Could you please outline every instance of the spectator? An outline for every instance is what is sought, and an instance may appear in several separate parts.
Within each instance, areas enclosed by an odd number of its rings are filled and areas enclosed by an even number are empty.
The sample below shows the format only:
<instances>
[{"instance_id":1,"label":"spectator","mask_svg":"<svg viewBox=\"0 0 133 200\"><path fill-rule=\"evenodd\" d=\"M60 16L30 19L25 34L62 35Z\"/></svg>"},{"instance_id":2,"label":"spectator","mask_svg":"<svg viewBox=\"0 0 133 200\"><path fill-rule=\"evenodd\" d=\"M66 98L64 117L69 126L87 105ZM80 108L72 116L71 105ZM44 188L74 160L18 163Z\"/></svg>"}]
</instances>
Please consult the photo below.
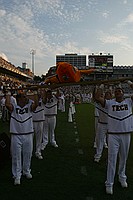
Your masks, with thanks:
<instances>
[{"instance_id":1,"label":"spectator","mask_svg":"<svg viewBox=\"0 0 133 200\"><path fill-rule=\"evenodd\" d=\"M8 117L7 115L8 115L7 109L5 105L6 97L6 95L4 95L1 100L1 106L2 116L2 120L3 122L7 121Z\"/></svg>"}]
</instances>

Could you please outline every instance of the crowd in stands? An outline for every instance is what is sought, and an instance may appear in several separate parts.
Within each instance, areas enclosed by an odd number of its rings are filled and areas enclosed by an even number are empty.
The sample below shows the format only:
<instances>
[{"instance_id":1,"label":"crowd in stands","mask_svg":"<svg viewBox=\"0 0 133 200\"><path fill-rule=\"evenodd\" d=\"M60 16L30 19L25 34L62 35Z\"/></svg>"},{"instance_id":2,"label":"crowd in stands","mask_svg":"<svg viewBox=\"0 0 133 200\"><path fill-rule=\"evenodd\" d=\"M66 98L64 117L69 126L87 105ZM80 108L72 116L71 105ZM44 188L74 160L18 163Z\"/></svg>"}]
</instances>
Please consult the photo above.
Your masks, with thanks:
<instances>
[{"instance_id":1,"label":"crowd in stands","mask_svg":"<svg viewBox=\"0 0 133 200\"><path fill-rule=\"evenodd\" d=\"M3 91L7 89L16 89L24 86L26 83L15 78L4 75L0 75L0 90L2 94L2 90Z\"/></svg>"},{"instance_id":2,"label":"crowd in stands","mask_svg":"<svg viewBox=\"0 0 133 200\"><path fill-rule=\"evenodd\" d=\"M78 85L76 86L68 86L68 87L66 86L61 88L62 91L66 97L67 99L69 95L70 96L74 96L78 99L80 99L80 102L85 100L83 99L87 99L87 95L89 99L91 96L91 94L93 90L93 86L82 86ZM21 81L14 77L8 77L10 76L0 74L0 94L3 94L5 90L11 90L9 89L14 90L19 88L23 88L27 86L26 85L30 84L22 81ZM89 101L87 100L86 100L85 101ZM33 82L32 84L34 84Z\"/></svg>"},{"instance_id":3,"label":"crowd in stands","mask_svg":"<svg viewBox=\"0 0 133 200\"><path fill-rule=\"evenodd\" d=\"M20 89L25 88L28 83L23 82L15 78L7 76L8 75L2 75L1 73L0 78L0 104L1 118L3 122L8 121L9 119L9 115L7 109L6 110L4 103L5 105L5 92L9 90L12 91L12 96L16 96L17 92L16 92L19 87ZM93 86L82 86L79 85L75 86L65 86L59 89L61 90L64 97L64 100L68 102L72 102L77 104L80 103L90 103L92 99L92 96ZM27 95L32 95L33 91L31 90L27 90ZM15 90L16 88L16 91Z\"/></svg>"}]
</instances>

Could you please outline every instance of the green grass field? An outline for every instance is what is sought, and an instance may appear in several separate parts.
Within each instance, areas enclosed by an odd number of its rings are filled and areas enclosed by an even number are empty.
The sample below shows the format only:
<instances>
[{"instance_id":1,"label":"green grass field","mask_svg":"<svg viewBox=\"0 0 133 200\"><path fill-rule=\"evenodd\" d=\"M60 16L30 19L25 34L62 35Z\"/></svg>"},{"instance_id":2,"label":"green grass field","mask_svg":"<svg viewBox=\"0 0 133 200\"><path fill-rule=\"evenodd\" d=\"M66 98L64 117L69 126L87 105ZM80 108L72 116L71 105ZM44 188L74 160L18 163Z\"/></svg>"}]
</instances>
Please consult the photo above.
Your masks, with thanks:
<instances>
[{"instance_id":1,"label":"green grass field","mask_svg":"<svg viewBox=\"0 0 133 200\"><path fill-rule=\"evenodd\" d=\"M94 137L94 109L93 105L87 104L80 104L76 106L76 112L74 117L73 122L68 122L68 110L64 113L59 112L57 119L56 135L57 141L59 148L55 148L48 146L43 152L44 160L37 160L33 153L32 164L32 168L33 180L27 180L22 176L21 186L14 186L11 171L11 160L8 161L2 169L0 169L0 199L3 200L11 199L16 200L43 200L41 199L48 200L106 200L110 199L115 200L133 200L132 190L133 192L133 162L132 155L133 147L131 143L131 145L128 162L127 163L127 172L129 187L126 189L122 189L118 183L116 175L114 189L114 193L112 196L106 195L105 190L104 183L106 179L107 155L107 149L104 149L103 155L100 163L94 163L93 159L95 151L93 147ZM3 125L0 121L1 130L8 132L8 123Z\"/></svg>"}]
</instances>

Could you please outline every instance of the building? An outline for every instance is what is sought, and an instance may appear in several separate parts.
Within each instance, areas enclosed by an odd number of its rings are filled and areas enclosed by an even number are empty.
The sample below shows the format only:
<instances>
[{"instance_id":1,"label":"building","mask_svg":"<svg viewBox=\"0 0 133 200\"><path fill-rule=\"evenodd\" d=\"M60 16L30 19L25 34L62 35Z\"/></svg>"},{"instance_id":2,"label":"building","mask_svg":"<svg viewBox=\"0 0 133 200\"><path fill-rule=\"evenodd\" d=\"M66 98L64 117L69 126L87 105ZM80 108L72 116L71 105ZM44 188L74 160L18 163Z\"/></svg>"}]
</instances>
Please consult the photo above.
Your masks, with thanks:
<instances>
[{"instance_id":1,"label":"building","mask_svg":"<svg viewBox=\"0 0 133 200\"><path fill-rule=\"evenodd\" d=\"M56 64L59 62L67 62L75 66L79 69L88 69L93 68L97 69L96 71L88 75L84 75L83 80L91 81L92 80L104 80L124 78L133 78L133 66L114 66L113 63L113 55L109 54L111 53L105 54L101 54L103 53L97 54L92 53L91 55L88 55L88 64L86 61L86 55L70 54L60 55L56 55ZM52 67L51 71L55 73L55 70L54 71ZM53 68L55 69L55 67Z\"/></svg>"},{"instance_id":2,"label":"building","mask_svg":"<svg viewBox=\"0 0 133 200\"><path fill-rule=\"evenodd\" d=\"M113 66L113 78L116 79L120 77L127 78L125 77L131 78L129 77L133 78L133 66L121 66L117 65L119 66Z\"/></svg>"},{"instance_id":3,"label":"building","mask_svg":"<svg viewBox=\"0 0 133 200\"><path fill-rule=\"evenodd\" d=\"M22 65L22 67L18 66L17 68L22 72L28 76L32 78L34 77L34 74L33 73L28 66L26 62L23 62Z\"/></svg>"},{"instance_id":4,"label":"building","mask_svg":"<svg viewBox=\"0 0 133 200\"><path fill-rule=\"evenodd\" d=\"M22 68L25 69L27 68L27 63L25 62L22 63Z\"/></svg>"},{"instance_id":5,"label":"building","mask_svg":"<svg viewBox=\"0 0 133 200\"><path fill-rule=\"evenodd\" d=\"M84 69L86 66L86 55L71 54L66 54L64 55L56 55L56 64L59 62L67 62L76 67L79 69Z\"/></svg>"},{"instance_id":6,"label":"building","mask_svg":"<svg viewBox=\"0 0 133 200\"><path fill-rule=\"evenodd\" d=\"M99 55L92 53L92 55L88 55L88 63L86 62L87 58L87 56L86 55L70 54L60 55L56 55L56 65L59 62L67 62L75 66L79 69L83 69L96 68L97 70L98 71L89 75L85 75L83 79L86 80L95 80L110 79L112 77L113 71L113 55L110 55L109 53L106 55L105 55L101 53Z\"/></svg>"},{"instance_id":7,"label":"building","mask_svg":"<svg viewBox=\"0 0 133 200\"><path fill-rule=\"evenodd\" d=\"M97 69L97 73L96 71L93 76L94 76L93 79L95 80L100 79L98 80L103 79L108 79L112 78L113 70L113 55L108 54L104 54L100 53L101 54L96 54L92 53L92 55L88 55L88 64L89 68L93 68Z\"/></svg>"}]
</instances>

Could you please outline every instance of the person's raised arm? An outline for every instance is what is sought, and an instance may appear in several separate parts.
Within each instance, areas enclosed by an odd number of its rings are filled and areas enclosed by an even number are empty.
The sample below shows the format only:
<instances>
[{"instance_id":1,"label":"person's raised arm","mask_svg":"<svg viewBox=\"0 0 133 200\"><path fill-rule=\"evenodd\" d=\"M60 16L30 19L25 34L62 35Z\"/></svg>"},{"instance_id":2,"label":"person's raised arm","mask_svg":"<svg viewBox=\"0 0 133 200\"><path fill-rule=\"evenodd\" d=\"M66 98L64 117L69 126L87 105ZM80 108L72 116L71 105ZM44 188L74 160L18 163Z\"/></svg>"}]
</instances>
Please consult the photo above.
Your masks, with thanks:
<instances>
[{"instance_id":1,"label":"person's raised arm","mask_svg":"<svg viewBox=\"0 0 133 200\"><path fill-rule=\"evenodd\" d=\"M133 82L129 80L128 82L127 80L127 84L133 89ZM131 98L133 102L133 94L131 97Z\"/></svg>"},{"instance_id":2,"label":"person's raised arm","mask_svg":"<svg viewBox=\"0 0 133 200\"><path fill-rule=\"evenodd\" d=\"M47 99L46 90L42 90L44 91L41 91L41 95L42 101L45 105L47 101Z\"/></svg>"},{"instance_id":3,"label":"person's raised arm","mask_svg":"<svg viewBox=\"0 0 133 200\"><path fill-rule=\"evenodd\" d=\"M38 105L39 100L38 97L38 92L36 91L34 91L34 101L31 105L31 110L34 111L35 111Z\"/></svg>"},{"instance_id":4,"label":"person's raised arm","mask_svg":"<svg viewBox=\"0 0 133 200\"><path fill-rule=\"evenodd\" d=\"M94 101L95 101L101 104L102 107L105 107L105 100L103 94L103 92L101 88L95 88L93 94Z\"/></svg>"},{"instance_id":5,"label":"person's raised arm","mask_svg":"<svg viewBox=\"0 0 133 200\"><path fill-rule=\"evenodd\" d=\"M60 95L60 91L61 90L57 89L55 94L54 94L56 97L58 99Z\"/></svg>"},{"instance_id":6,"label":"person's raised arm","mask_svg":"<svg viewBox=\"0 0 133 200\"><path fill-rule=\"evenodd\" d=\"M8 91L6 94L6 98L5 105L6 107L9 111L10 112L14 111L13 110L13 106L10 101L11 94L12 93Z\"/></svg>"}]
</instances>

